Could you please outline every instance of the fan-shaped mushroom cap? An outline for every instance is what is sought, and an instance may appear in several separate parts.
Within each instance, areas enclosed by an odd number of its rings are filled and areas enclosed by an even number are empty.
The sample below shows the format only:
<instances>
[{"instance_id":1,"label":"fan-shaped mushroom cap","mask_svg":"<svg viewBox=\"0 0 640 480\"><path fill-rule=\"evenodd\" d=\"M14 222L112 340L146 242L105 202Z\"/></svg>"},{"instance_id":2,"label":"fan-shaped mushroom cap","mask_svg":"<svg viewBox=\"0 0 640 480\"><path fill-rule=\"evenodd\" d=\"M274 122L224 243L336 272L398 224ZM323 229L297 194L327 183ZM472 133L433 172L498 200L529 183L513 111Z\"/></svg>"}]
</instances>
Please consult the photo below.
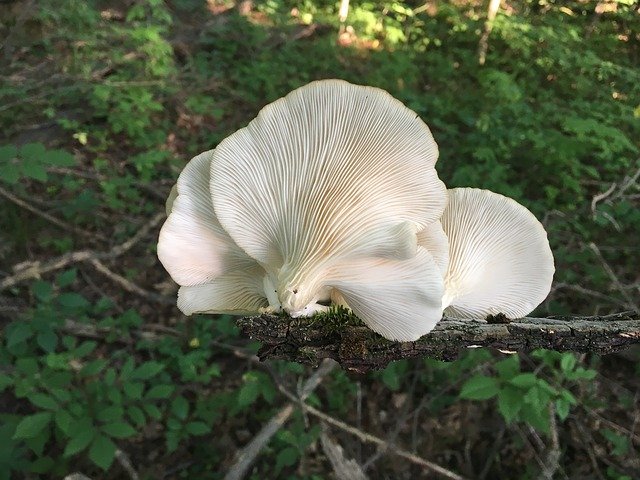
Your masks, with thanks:
<instances>
[{"instance_id":1,"label":"fan-shaped mushroom cap","mask_svg":"<svg viewBox=\"0 0 640 480\"><path fill-rule=\"evenodd\" d=\"M265 271L235 244L217 221L210 196L209 176L212 151L197 156L190 161L181 174L167 202L167 211L171 213L160 231L158 246L158 258L176 282L182 286L179 292L178 306L186 314L198 312L254 312L267 304L261 286Z\"/></svg>"},{"instance_id":2,"label":"fan-shaped mushroom cap","mask_svg":"<svg viewBox=\"0 0 640 480\"><path fill-rule=\"evenodd\" d=\"M274 282L284 309L290 312L299 311L316 299L328 268L337 268L340 262L372 257L406 260L416 253L416 232L437 220L443 212L446 202L446 190L433 167L439 153L430 131L417 115L387 93L379 89L353 85L343 81L329 80L311 83L266 106L255 120L220 143L213 154L211 173L211 190L215 211L222 226L241 248L266 268Z\"/></svg>"},{"instance_id":3,"label":"fan-shaped mushroom cap","mask_svg":"<svg viewBox=\"0 0 640 480\"><path fill-rule=\"evenodd\" d=\"M544 300L550 290L554 271L554 260L544 228L532 213L514 200L490 191L471 188L449 189L449 202L440 221L449 241L449 264L445 280L445 294L443 300L446 315L463 318L483 318L490 314L502 313L511 319L525 316Z\"/></svg>"},{"instance_id":4,"label":"fan-shaped mushroom cap","mask_svg":"<svg viewBox=\"0 0 640 480\"><path fill-rule=\"evenodd\" d=\"M332 296L346 302L353 312L373 330L390 340L405 341L414 341L432 330L442 316L442 295L444 291L443 279L433 258L424 248L418 247L417 255L407 260L377 259L368 258L344 263L334 270L327 273L326 282L336 290Z\"/></svg>"},{"instance_id":5,"label":"fan-shaped mushroom cap","mask_svg":"<svg viewBox=\"0 0 640 480\"><path fill-rule=\"evenodd\" d=\"M417 243L428 251L434 259L442 276L446 274L449 262L449 242L440 221L436 221L417 233Z\"/></svg>"}]
</instances>

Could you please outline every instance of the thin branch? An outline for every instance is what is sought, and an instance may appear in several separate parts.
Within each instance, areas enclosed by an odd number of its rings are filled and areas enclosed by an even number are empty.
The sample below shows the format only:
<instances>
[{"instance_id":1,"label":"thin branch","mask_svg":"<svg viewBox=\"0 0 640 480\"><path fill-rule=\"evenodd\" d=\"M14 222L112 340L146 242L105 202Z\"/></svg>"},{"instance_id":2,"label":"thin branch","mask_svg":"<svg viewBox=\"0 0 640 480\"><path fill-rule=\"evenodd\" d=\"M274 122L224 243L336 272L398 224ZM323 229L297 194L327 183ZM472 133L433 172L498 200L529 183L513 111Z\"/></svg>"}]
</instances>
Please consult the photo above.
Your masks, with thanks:
<instances>
[{"instance_id":1,"label":"thin branch","mask_svg":"<svg viewBox=\"0 0 640 480\"><path fill-rule=\"evenodd\" d=\"M17 205L39 216L49 222L65 230L70 231L82 236L90 238L98 238L102 240L106 240L106 237L98 233L93 233L70 224L36 208L24 200L16 196L7 190L0 186L0 195Z\"/></svg>"},{"instance_id":2,"label":"thin branch","mask_svg":"<svg viewBox=\"0 0 640 480\"><path fill-rule=\"evenodd\" d=\"M87 260L101 273L119 285L126 290L142 297L152 302L170 305L175 305L175 299L145 290L124 277L112 271L97 258L92 258Z\"/></svg>"},{"instance_id":3,"label":"thin branch","mask_svg":"<svg viewBox=\"0 0 640 480\"><path fill-rule=\"evenodd\" d=\"M251 441L236 454L236 462L229 470L223 480L239 480L243 479L259 454L277 432L287 421L294 412L298 402L298 398L296 401L288 403L275 414L271 419ZM303 402L317 387L322 381L335 367L336 363L330 360L325 359L320 366L308 380L303 385L299 401Z\"/></svg>"},{"instance_id":4,"label":"thin branch","mask_svg":"<svg viewBox=\"0 0 640 480\"><path fill-rule=\"evenodd\" d=\"M480 65L484 65L486 59L486 55L488 50L488 42L489 36L493 28L494 21L498 11L501 1L502 0L490 0L488 7L487 18L485 25L484 31L479 42L478 55L478 61Z\"/></svg>"},{"instance_id":5,"label":"thin branch","mask_svg":"<svg viewBox=\"0 0 640 480\"><path fill-rule=\"evenodd\" d=\"M383 449L422 467L431 472L452 480L465 480L463 477L440 466L432 462L426 460L412 453L408 452L373 435L362 431L323 412L305 403L303 406L306 412L318 418L326 423L342 430L358 438L360 441L377 445ZM290 392L287 396L293 396Z\"/></svg>"},{"instance_id":6,"label":"thin branch","mask_svg":"<svg viewBox=\"0 0 640 480\"><path fill-rule=\"evenodd\" d=\"M510 352L526 352L541 348L562 351L589 352L603 354L619 351L640 342L640 312L625 312L607 316L577 317L526 318L496 323L481 321L450 319L446 318L439 322L434 330L417 341L403 343L386 340L363 325L346 322L339 324L331 319L300 318L294 319L272 315L264 315L239 319L238 324L244 334L262 342L262 347L258 354L262 360L269 358L277 358L317 365L323 358L333 358L345 368L358 372L363 372L383 368L391 361L418 356L424 356L444 360L454 360L467 348L487 347Z\"/></svg>"},{"instance_id":7,"label":"thin branch","mask_svg":"<svg viewBox=\"0 0 640 480\"><path fill-rule=\"evenodd\" d=\"M633 299L626 290L624 285L620 281L615 273L611 267L606 261L603 256L596 244L592 242L589 243L589 248L593 251L600 261L604 269L608 275L615 286L625 299L629 307L634 309L636 311L640 312L640 307Z\"/></svg>"},{"instance_id":8,"label":"thin branch","mask_svg":"<svg viewBox=\"0 0 640 480\"><path fill-rule=\"evenodd\" d=\"M124 242L115 246L110 250L106 252L99 252L91 250L81 250L73 252L69 252L44 263L39 261L31 262L24 262L13 267L14 275L6 277L0 281L0 291L11 287L25 280L40 278L43 274L64 268L72 264L95 259L99 260L112 259L120 256L125 253L141 240L167 216L163 212L155 216L146 224L140 228L136 234Z\"/></svg>"}]
</instances>

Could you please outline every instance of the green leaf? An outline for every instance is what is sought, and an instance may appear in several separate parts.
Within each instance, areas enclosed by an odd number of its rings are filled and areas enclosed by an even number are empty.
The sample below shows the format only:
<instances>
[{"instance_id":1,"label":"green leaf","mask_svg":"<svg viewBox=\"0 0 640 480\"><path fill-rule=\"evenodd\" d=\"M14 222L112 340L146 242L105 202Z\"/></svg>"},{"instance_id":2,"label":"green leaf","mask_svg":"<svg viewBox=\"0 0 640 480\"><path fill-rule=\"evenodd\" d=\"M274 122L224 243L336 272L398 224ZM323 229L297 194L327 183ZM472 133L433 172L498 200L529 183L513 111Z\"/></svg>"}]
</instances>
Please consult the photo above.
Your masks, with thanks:
<instances>
[{"instance_id":1,"label":"green leaf","mask_svg":"<svg viewBox=\"0 0 640 480\"><path fill-rule=\"evenodd\" d=\"M36 437L48 426L52 418L51 412L40 412L23 418L17 426L13 438L16 439L27 439Z\"/></svg>"},{"instance_id":2,"label":"green leaf","mask_svg":"<svg viewBox=\"0 0 640 480\"><path fill-rule=\"evenodd\" d=\"M77 276L77 268L72 268L57 275L56 279L56 283L61 289L70 285L76 280Z\"/></svg>"},{"instance_id":3,"label":"green leaf","mask_svg":"<svg viewBox=\"0 0 640 480\"><path fill-rule=\"evenodd\" d=\"M96 419L104 423L111 423L122 419L124 412L123 408L119 406L113 405L96 412Z\"/></svg>"},{"instance_id":4,"label":"green leaf","mask_svg":"<svg viewBox=\"0 0 640 480\"><path fill-rule=\"evenodd\" d=\"M135 429L132 426L125 422L116 422L104 425L101 428L103 432L112 437L117 438L127 438L133 436L137 433Z\"/></svg>"},{"instance_id":5,"label":"green leaf","mask_svg":"<svg viewBox=\"0 0 640 480\"><path fill-rule=\"evenodd\" d=\"M532 387L537 384L538 379L535 374L531 373L522 373L512 378L509 382L512 385L522 388L527 389Z\"/></svg>"},{"instance_id":6,"label":"green leaf","mask_svg":"<svg viewBox=\"0 0 640 480\"><path fill-rule=\"evenodd\" d=\"M162 413L159 408L155 405L150 403L145 403L142 407L146 412L148 416L156 420L158 420L162 417Z\"/></svg>"},{"instance_id":7,"label":"green leaf","mask_svg":"<svg viewBox=\"0 0 640 480\"><path fill-rule=\"evenodd\" d=\"M243 408L248 406L254 403L257 398L260 392L260 387L257 381L251 380L242 385L238 393L238 407Z\"/></svg>"},{"instance_id":8,"label":"green leaf","mask_svg":"<svg viewBox=\"0 0 640 480\"><path fill-rule=\"evenodd\" d=\"M143 383L139 382L128 382L123 384L123 391L129 398L137 400L141 399L144 388Z\"/></svg>"},{"instance_id":9,"label":"green leaf","mask_svg":"<svg viewBox=\"0 0 640 480\"><path fill-rule=\"evenodd\" d=\"M4 145L0 147L0 164L7 162L13 159L17 156L18 152L16 145Z\"/></svg>"},{"instance_id":10,"label":"green leaf","mask_svg":"<svg viewBox=\"0 0 640 480\"><path fill-rule=\"evenodd\" d=\"M48 456L44 456L46 457L41 457L32 462L29 468L32 473L44 474L49 472L55 465L54 460Z\"/></svg>"},{"instance_id":11,"label":"green leaf","mask_svg":"<svg viewBox=\"0 0 640 480\"><path fill-rule=\"evenodd\" d=\"M497 398L498 400L498 408L500 413L506 422L510 423L515 420L523 404L522 395L522 391L516 388L506 385L499 393Z\"/></svg>"},{"instance_id":12,"label":"green leaf","mask_svg":"<svg viewBox=\"0 0 640 480\"><path fill-rule=\"evenodd\" d=\"M560 365L563 372L569 372L573 370L577 362L575 355L573 353L567 352L568 353L563 353L561 358Z\"/></svg>"},{"instance_id":13,"label":"green leaf","mask_svg":"<svg viewBox=\"0 0 640 480\"><path fill-rule=\"evenodd\" d=\"M20 147L20 156L24 158L34 160L38 160L42 159L46 151L45 146L41 143L29 143Z\"/></svg>"},{"instance_id":14,"label":"green leaf","mask_svg":"<svg viewBox=\"0 0 640 480\"><path fill-rule=\"evenodd\" d=\"M184 421L187 417L189 412L189 403L185 398L181 396L178 396L172 401L171 408L172 413L179 419Z\"/></svg>"},{"instance_id":15,"label":"green leaf","mask_svg":"<svg viewBox=\"0 0 640 480\"><path fill-rule=\"evenodd\" d=\"M63 454L64 457L69 457L85 449L91 442L94 439L96 431L91 427L90 429L82 429L77 432L67 443L66 447Z\"/></svg>"},{"instance_id":16,"label":"green leaf","mask_svg":"<svg viewBox=\"0 0 640 480\"><path fill-rule=\"evenodd\" d=\"M197 422L191 422L186 425L186 431L191 434L197 436L206 434L210 432L211 430L210 426L202 422L195 421Z\"/></svg>"},{"instance_id":17,"label":"green leaf","mask_svg":"<svg viewBox=\"0 0 640 480\"><path fill-rule=\"evenodd\" d=\"M39 366L37 360L34 358L28 357L30 358L21 358L15 361L15 366L18 371L23 373L27 376L31 377L36 375L39 371Z\"/></svg>"},{"instance_id":18,"label":"green leaf","mask_svg":"<svg viewBox=\"0 0 640 480\"><path fill-rule=\"evenodd\" d=\"M150 399L164 399L169 397L173 392L175 388L171 385L158 385L153 387L145 394L145 398Z\"/></svg>"},{"instance_id":19,"label":"green leaf","mask_svg":"<svg viewBox=\"0 0 640 480\"><path fill-rule=\"evenodd\" d=\"M96 375L102 371L107 365L107 361L103 359L96 359L84 365L79 374L85 377L88 377Z\"/></svg>"},{"instance_id":20,"label":"green leaf","mask_svg":"<svg viewBox=\"0 0 640 480\"><path fill-rule=\"evenodd\" d=\"M384 384L388 388L393 391L397 391L400 389L403 376L403 372L398 362L393 362L388 365L381 373L381 379Z\"/></svg>"},{"instance_id":21,"label":"green leaf","mask_svg":"<svg viewBox=\"0 0 640 480\"><path fill-rule=\"evenodd\" d=\"M146 421L146 417L145 419L144 413L138 406L132 406L127 409L127 413L130 419L139 427L145 426Z\"/></svg>"},{"instance_id":22,"label":"green leaf","mask_svg":"<svg viewBox=\"0 0 640 480\"><path fill-rule=\"evenodd\" d=\"M59 406L57 402L53 397L46 395L42 393L35 393L26 398L35 406L47 410L57 410Z\"/></svg>"},{"instance_id":23,"label":"green leaf","mask_svg":"<svg viewBox=\"0 0 640 480\"><path fill-rule=\"evenodd\" d=\"M89 457L94 463L105 471L109 469L114 459L116 449L116 445L107 437L103 435L97 435L93 441L89 453Z\"/></svg>"},{"instance_id":24,"label":"green leaf","mask_svg":"<svg viewBox=\"0 0 640 480\"><path fill-rule=\"evenodd\" d=\"M33 335L33 331L31 327L28 323L24 322L15 322L11 324L12 327L8 333L7 338L7 347L10 348L28 339Z\"/></svg>"},{"instance_id":25,"label":"green leaf","mask_svg":"<svg viewBox=\"0 0 640 480\"><path fill-rule=\"evenodd\" d=\"M57 150L48 150L46 157L47 162L51 165L62 167L69 167L75 165L75 159L73 155L63 150L55 149Z\"/></svg>"},{"instance_id":26,"label":"green leaf","mask_svg":"<svg viewBox=\"0 0 640 480\"><path fill-rule=\"evenodd\" d=\"M131 378L134 379L148 380L156 375L164 369L164 365L157 362L150 361L144 363L135 369L131 374Z\"/></svg>"},{"instance_id":27,"label":"green leaf","mask_svg":"<svg viewBox=\"0 0 640 480\"><path fill-rule=\"evenodd\" d=\"M460 398L475 400L485 400L491 398L497 394L499 390L499 385L497 379L481 375L476 375L465 382L460 393Z\"/></svg>"},{"instance_id":28,"label":"green leaf","mask_svg":"<svg viewBox=\"0 0 640 480\"><path fill-rule=\"evenodd\" d=\"M17 167L14 163L11 163L0 166L0 179L12 185L17 183L21 177L20 172Z\"/></svg>"},{"instance_id":29,"label":"green leaf","mask_svg":"<svg viewBox=\"0 0 640 480\"><path fill-rule=\"evenodd\" d=\"M520 371L520 365L519 356L514 354L500 361L495 364L495 368L499 376L503 380L507 380L512 378L516 376Z\"/></svg>"},{"instance_id":30,"label":"green leaf","mask_svg":"<svg viewBox=\"0 0 640 480\"><path fill-rule=\"evenodd\" d=\"M275 468L278 473L285 467L294 465L297 461L299 457L299 452L297 448L293 447L286 447L278 453L276 459L276 463Z\"/></svg>"},{"instance_id":31,"label":"green leaf","mask_svg":"<svg viewBox=\"0 0 640 480\"><path fill-rule=\"evenodd\" d=\"M69 292L70 293L65 293L57 297L57 299L60 305L64 307L77 309L84 308L88 307L90 304L83 296L77 293Z\"/></svg>"},{"instance_id":32,"label":"green leaf","mask_svg":"<svg viewBox=\"0 0 640 480\"><path fill-rule=\"evenodd\" d=\"M80 358L89 354L96 348L97 344L95 341L85 341L79 346L74 350L74 355L79 358Z\"/></svg>"},{"instance_id":33,"label":"green leaf","mask_svg":"<svg viewBox=\"0 0 640 480\"><path fill-rule=\"evenodd\" d=\"M73 420L73 417L65 410L61 409L54 413L54 420L56 425L61 431L67 435L69 435Z\"/></svg>"},{"instance_id":34,"label":"green leaf","mask_svg":"<svg viewBox=\"0 0 640 480\"><path fill-rule=\"evenodd\" d=\"M50 353L54 352L57 346L58 342L58 337L52 330L49 330L38 333L36 340L38 344L45 352Z\"/></svg>"},{"instance_id":35,"label":"green leaf","mask_svg":"<svg viewBox=\"0 0 640 480\"><path fill-rule=\"evenodd\" d=\"M47 182L48 176L44 164L42 164L40 159L23 158L22 163L22 172L26 177L43 182Z\"/></svg>"},{"instance_id":36,"label":"green leaf","mask_svg":"<svg viewBox=\"0 0 640 480\"><path fill-rule=\"evenodd\" d=\"M1 373L0 374L0 392L2 392L9 386L13 385L15 383L14 382L13 378L8 375Z\"/></svg>"},{"instance_id":37,"label":"green leaf","mask_svg":"<svg viewBox=\"0 0 640 480\"><path fill-rule=\"evenodd\" d=\"M556 412L559 419L564 421L568 416L570 412L570 403L566 399L560 398L555 401Z\"/></svg>"},{"instance_id":38,"label":"green leaf","mask_svg":"<svg viewBox=\"0 0 640 480\"><path fill-rule=\"evenodd\" d=\"M46 281L38 280L32 284L31 289L34 296L39 300L43 302L47 302L51 299L53 291L53 287L51 283Z\"/></svg>"}]
</instances>

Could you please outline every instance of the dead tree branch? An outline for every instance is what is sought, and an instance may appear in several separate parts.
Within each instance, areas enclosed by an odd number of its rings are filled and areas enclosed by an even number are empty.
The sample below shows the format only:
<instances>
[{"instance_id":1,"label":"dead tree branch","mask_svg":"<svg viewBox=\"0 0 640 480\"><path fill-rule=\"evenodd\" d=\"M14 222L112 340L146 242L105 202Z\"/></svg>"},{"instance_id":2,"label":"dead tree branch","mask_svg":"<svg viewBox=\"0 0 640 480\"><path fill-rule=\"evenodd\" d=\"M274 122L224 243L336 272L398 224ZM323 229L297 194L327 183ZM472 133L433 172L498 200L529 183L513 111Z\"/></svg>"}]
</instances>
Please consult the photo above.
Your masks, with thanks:
<instances>
[{"instance_id":1,"label":"dead tree branch","mask_svg":"<svg viewBox=\"0 0 640 480\"><path fill-rule=\"evenodd\" d=\"M238 324L244 334L263 343L258 355L262 359L277 358L317 365L323 358L333 358L345 368L357 372L363 372L383 368L391 361L420 356L450 361L457 358L467 348L486 347L508 352L526 352L541 348L561 351L588 352L602 354L617 352L640 342L640 313L624 312L607 316L578 317L525 318L497 323L501 320L491 318L487 321L469 321L444 318L432 332L415 342L395 342L386 340L363 325L351 324L338 325L330 321L311 318L301 318L295 319L271 315L264 315L239 319Z\"/></svg>"}]
</instances>

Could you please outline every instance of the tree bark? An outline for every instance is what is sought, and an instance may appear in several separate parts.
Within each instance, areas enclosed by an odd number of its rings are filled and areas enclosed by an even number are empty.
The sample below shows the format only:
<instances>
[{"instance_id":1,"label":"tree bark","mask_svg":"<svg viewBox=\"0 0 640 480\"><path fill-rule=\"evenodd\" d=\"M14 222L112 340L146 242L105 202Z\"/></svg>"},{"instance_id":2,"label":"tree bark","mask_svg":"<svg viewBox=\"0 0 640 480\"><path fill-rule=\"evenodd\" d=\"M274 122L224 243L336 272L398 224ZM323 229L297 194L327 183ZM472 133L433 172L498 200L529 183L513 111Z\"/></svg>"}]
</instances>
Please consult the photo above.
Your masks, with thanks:
<instances>
[{"instance_id":1,"label":"tree bark","mask_svg":"<svg viewBox=\"0 0 640 480\"><path fill-rule=\"evenodd\" d=\"M333 358L348 370L362 373L383 368L391 361L419 356L448 361L456 359L464 349L485 347L511 352L526 352L541 348L559 351L590 352L600 354L608 354L622 350L633 344L640 344L640 314L636 312L625 312L611 315L587 317L574 316L570 317L528 318L508 320L502 316L490 317L485 321L477 321L443 318L433 331L416 341L403 343L386 340L362 324L332 322L331 318L326 319L302 318L294 319L282 316L266 315L238 319L238 325L244 334L263 343L258 355L262 359L274 358L316 365L324 358Z\"/></svg>"}]
</instances>

